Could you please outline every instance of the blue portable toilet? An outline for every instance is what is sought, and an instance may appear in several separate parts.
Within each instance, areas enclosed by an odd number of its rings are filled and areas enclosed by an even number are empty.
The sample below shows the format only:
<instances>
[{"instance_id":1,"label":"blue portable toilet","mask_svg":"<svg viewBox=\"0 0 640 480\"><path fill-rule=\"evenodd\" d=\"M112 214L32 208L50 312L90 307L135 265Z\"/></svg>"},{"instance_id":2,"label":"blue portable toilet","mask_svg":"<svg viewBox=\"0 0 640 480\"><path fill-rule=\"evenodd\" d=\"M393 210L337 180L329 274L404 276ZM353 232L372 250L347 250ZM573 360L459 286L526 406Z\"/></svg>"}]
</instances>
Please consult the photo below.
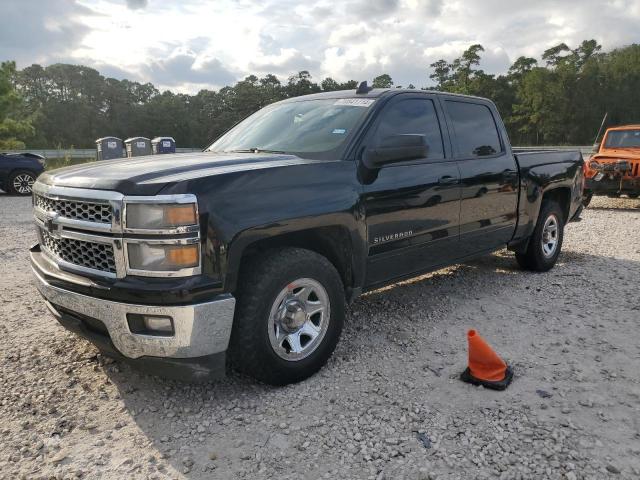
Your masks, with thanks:
<instances>
[{"instance_id":1,"label":"blue portable toilet","mask_svg":"<svg viewBox=\"0 0 640 480\"><path fill-rule=\"evenodd\" d=\"M171 137L155 137L151 142L152 146L153 154L158 154L175 153L176 149L175 140Z\"/></svg>"}]
</instances>

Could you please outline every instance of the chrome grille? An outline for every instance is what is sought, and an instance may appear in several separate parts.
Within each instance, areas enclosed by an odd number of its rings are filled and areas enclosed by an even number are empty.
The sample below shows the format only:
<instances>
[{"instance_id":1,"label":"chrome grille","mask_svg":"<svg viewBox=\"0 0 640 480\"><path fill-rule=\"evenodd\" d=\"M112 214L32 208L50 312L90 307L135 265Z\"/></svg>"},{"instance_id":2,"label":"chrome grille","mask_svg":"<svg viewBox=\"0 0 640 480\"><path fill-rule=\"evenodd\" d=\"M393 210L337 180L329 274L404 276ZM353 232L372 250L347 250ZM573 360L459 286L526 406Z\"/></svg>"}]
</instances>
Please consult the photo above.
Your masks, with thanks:
<instances>
[{"instance_id":1,"label":"chrome grille","mask_svg":"<svg viewBox=\"0 0 640 480\"><path fill-rule=\"evenodd\" d=\"M40 228L43 246L50 254L66 262L83 267L116 274L116 267L114 253L112 245L99 243L90 242L67 238L58 238L54 237L44 230Z\"/></svg>"},{"instance_id":2,"label":"chrome grille","mask_svg":"<svg viewBox=\"0 0 640 480\"><path fill-rule=\"evenodd\" d=\"M112 220L112 210L110 204L105 204L71 200L64 200L52 199L36 194L34 197L34 204L45 212L54 212L63 217L75 220L111 224Z\"/></svg>"}]
</instances>

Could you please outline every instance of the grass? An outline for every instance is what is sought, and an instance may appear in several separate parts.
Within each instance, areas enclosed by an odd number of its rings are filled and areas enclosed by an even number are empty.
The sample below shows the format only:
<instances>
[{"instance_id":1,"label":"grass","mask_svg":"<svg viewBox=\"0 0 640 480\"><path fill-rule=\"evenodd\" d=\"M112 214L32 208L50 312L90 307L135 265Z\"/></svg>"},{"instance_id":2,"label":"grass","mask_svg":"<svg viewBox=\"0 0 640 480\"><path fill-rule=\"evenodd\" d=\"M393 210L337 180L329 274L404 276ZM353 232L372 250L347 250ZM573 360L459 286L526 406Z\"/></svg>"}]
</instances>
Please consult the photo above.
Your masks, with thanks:
<instances>
[{"instance_id":1,"label":"grass","mask_svg":"<svg viewBox=\"0 0 640 480\"><path fill-rule=\"evenodd\" d=\"M55 158L47 159L46 164L46 170L51 170L64 167L96 161L95 157L83 158L71 158L67 156L60 158Z\"/></svg>"}]
</instances>

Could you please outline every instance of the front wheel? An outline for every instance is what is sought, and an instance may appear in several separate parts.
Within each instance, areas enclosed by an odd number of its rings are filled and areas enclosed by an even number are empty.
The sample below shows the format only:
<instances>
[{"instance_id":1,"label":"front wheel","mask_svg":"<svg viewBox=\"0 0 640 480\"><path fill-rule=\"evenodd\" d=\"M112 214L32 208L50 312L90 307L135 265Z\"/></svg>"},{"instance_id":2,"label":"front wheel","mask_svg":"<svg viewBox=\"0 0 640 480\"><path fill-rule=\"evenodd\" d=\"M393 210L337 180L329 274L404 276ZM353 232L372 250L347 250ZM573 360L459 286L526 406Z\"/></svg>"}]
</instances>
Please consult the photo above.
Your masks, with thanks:
<instances>
[{"instance_id":1,"label":"front wheel","mask_svg":"<svg viewBox=\"0 0 640 480\"><path fill-rule=\"evenodd\" d=\"M516 259L521 267L529 270L541 272L550 270L555 264L560 253L563 241L564 225L564 215L560 207L556 202L550 201L543 203L536 226L531 236L526 252L522 253L516 253Z\"/></svg>"},{"instance_id":2,"label":"front wheel","mask_svg":"<svg viewBox=\"0 0 640 480\"><path fill-rule=\"evenodd\" d=\"M9 176L8 185L9 192L8 193L20 195L31 195L33 185L36 179L36 175L32 172L27 170L20 170L15 172L14 172Z\"/></svg>"},{"instance_id":3,"label":"front wheel","mask_svg":"<svg viewBox=\"0 0 640 480\"><path fill-rule=\"evenodd\" d=\"M333 265L324 257L312 251L296 248L284 248L265 251L256 262L247 262L242 272L237 297L237 305L229 352L234 367L268 384L281 385L298 382L314 374L326 363L334 350L341 333L345 314L345 301L343 285L340 276Z\"/></svg>"}]
</instances>

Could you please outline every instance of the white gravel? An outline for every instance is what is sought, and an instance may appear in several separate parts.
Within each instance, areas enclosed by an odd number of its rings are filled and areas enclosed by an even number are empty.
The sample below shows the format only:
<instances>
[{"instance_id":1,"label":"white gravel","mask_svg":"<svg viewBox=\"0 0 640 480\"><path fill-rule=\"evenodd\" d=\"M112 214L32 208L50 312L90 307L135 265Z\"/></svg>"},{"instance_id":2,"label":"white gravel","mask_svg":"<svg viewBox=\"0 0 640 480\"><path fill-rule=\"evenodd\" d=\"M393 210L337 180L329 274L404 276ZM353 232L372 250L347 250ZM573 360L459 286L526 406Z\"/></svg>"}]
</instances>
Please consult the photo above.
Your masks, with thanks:
<instances>
[{"instance_id":1,"label":"white gravel","mask_svg":"<svg viewBox=\"0 0 640 480\"><path fill-rule=\"evenodd\" d=\"M579 223L569 225L559 266L545 275L519 271L511 254L506 251L468 264L457 266L366 295L353 304L339 348L326 368L308 381L284 388L271 388L235 375L220 382L193 386L148 376L100 356L92 345L65 331L49 316L32 283L26 248L36 240L30 217L30 199L0 195L0 478L72 478L315 479L433 479L493 478L512 479L640 479L640 201L596 198ZM494 392L464 384L456 378L466 365L465 332L470 326L478 329L515 369L516 379L506 392Z\"/></svg>"}]
</instances>

